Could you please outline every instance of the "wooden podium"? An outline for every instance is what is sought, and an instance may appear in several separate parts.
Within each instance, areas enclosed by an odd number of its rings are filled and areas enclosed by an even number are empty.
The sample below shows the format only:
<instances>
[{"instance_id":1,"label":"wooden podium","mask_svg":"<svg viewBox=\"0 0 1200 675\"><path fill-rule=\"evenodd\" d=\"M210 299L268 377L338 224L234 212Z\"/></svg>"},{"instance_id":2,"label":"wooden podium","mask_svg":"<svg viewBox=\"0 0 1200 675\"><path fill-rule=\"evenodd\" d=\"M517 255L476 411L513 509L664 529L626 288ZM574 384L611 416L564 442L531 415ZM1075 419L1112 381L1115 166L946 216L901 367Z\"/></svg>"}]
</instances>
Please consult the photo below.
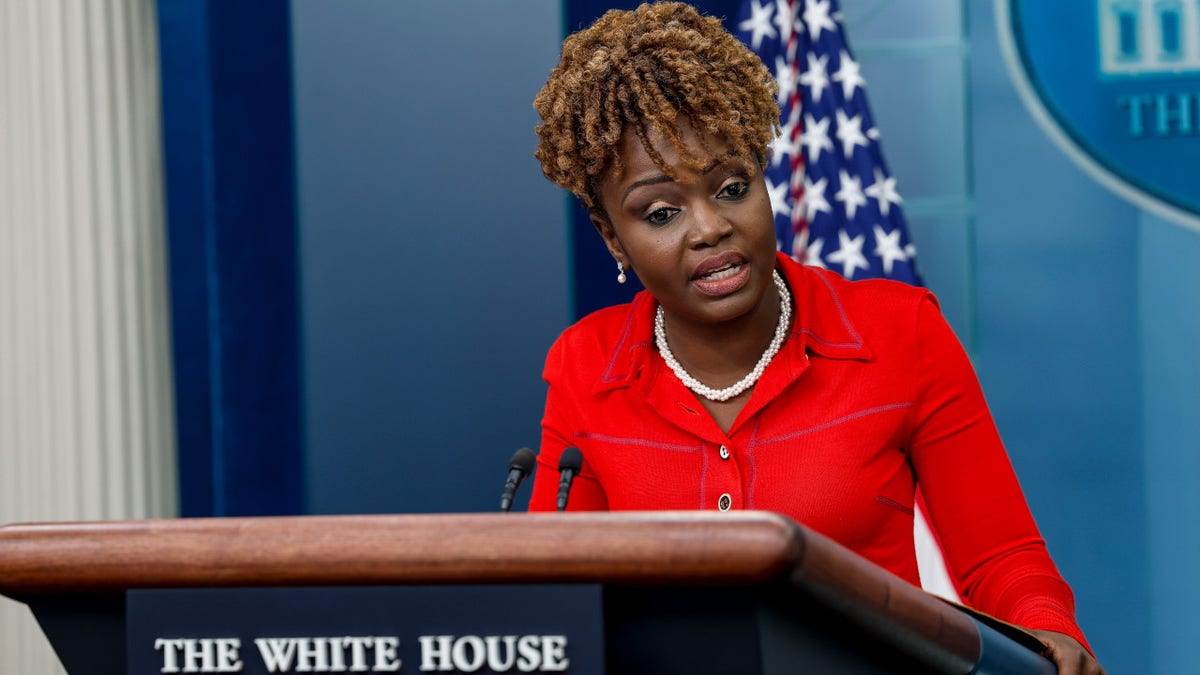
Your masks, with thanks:
<instances>
[{"instance_id":1,"label":"wooden podium","mask_svg":"<svg viewBox=\"0 0 1200 675\"><path fill-rule=\"evenodd\" d=\"M29 605L70 674L126 673L126 593L140 589L180 589L493 585L597 585L602 599L604 669L608 673L780 673L805 672L1054 673L1053 665L1033 650L1038 642L1020 631L1006 631L914 587L820 535L784 517L770 513L648 512L628 513L406 515L196 519L7 525L0 528L0 593Z\"/></svg>"}]
</instances>

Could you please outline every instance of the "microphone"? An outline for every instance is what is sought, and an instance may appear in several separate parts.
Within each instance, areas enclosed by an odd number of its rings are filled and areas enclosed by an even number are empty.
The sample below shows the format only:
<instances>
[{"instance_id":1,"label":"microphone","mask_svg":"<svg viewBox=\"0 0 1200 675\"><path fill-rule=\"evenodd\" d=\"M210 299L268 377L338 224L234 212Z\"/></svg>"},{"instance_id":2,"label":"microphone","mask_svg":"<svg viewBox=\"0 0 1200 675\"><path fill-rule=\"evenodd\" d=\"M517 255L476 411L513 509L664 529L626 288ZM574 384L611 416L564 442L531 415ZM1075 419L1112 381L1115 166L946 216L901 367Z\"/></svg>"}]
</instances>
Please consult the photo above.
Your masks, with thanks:
<instances>
[{"instance_id":1,"label":"microphone","mask_svg":"<svg viewBox=\"0 0 1200 675\"><path fill-rule=\"evenodd\" d=\"M530 448L522 447L512 457L508 465L508 475L504 485L500 503L501 512L509 512L512 506L515 494L521 482L532 472L535 462L535 454Z\"/></svg>"},{"instance_id":2,"label":"microphone","mask_svg":"<svg viewBox=\"0 0 1200 675\"><path fill-rule=\"evenodd\" d=\"M569 446L562 451L559 463L560 478L559 489L557 496L557 510L561 512L566 509L570 489L573 481L580 471L583 459L580 450L574 446Z\"/></svg>"}]
</instances>

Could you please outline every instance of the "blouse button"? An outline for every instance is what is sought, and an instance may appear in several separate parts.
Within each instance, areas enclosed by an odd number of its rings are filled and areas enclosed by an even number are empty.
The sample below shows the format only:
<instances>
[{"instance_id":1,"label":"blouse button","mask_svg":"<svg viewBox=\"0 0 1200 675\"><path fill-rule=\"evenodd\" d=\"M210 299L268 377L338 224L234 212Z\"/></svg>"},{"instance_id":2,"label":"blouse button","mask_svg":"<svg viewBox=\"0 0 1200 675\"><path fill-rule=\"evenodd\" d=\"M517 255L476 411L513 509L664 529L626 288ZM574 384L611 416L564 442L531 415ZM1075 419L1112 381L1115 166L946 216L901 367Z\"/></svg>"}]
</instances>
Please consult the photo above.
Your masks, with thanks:
<instances>
[{"instance_id":1,"label":"blouse button","mask_svg":"<svg viewBox=\"0 0 1200 675\"><path fill-rule=\"evenodd\" d=\"M728 460L730 456L730 452L726 446L722 445L719 449L719 455L722 460Z\"/></svg>"},{"instance_id":2,"label":"blouse button","mask_svg":"<svg viewBox=\"0 0 1200 675\"><path fill-rule=\"evenodd\" d=\"M732 502L731 497L728 493L723 493L719 498L718 502L718 506L719 510L723 512L730 510Z\"/></svg>"}]
</instances>

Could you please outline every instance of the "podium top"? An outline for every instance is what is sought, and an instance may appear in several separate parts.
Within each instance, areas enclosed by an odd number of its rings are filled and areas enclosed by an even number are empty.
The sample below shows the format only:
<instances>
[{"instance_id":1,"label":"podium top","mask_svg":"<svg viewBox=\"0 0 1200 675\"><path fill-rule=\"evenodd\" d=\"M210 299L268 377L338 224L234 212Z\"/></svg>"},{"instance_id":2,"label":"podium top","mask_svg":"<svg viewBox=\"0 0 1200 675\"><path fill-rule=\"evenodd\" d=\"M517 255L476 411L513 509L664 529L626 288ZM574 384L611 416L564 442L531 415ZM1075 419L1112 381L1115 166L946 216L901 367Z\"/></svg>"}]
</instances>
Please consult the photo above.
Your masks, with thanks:
<instances>
[{"instance_id":1,"label":"podium top","mask_svg":"<svg viewBox=\"0 0 1200 675\"><path fill-rule=\"evenodd\" d=\"M980 633L971 617L824 537L780 515L762 512L640 512L598 513L386 515L190 519L6 525L0 528L0 593L23 601L53 595L109 594L143 588L536 583L583 583L660 586L762 586L773 584L811 597L853 618L870 632L904 632L906 640L955 654L969 664L980 654Z\"/></svg>"},{"instance_id":2,"label":"podium top","mask_svg":"<svg viewBox=\"0 0 1200 675\"><path fill-rule=\"evenodd\" d=\"M812 535L785 517L767 513L708 514L700 511L631 513L377 515L191 519L23 524L0 526L0 594L17 595L98 592L132 588L473 583L637 583L678 585L757 584L787 574L803 560Z\"/></svg>"}]
</instances>

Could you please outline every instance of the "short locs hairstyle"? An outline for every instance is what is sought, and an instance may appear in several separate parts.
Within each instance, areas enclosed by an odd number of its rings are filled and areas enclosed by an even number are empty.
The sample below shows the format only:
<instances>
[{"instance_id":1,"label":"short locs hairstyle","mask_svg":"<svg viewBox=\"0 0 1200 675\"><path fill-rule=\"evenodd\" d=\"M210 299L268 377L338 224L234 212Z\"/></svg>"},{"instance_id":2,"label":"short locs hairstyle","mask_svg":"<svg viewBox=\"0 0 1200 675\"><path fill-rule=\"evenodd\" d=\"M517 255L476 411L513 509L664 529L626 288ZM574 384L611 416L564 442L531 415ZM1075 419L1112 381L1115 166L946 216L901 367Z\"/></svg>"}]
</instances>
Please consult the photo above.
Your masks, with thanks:
<instances>
[{"instance_id":1,"label":"short locs hairstyle","mask_svg":"<svg viewBox=\"0 0 1200 675\"><path fill-rule=\"evenodd\" d=\"M699 171L710 158L684 145L679 126L688 123L698 135L706 133L723 139L737 156L757 161L761 169L768 157L768 148L778 130L779 110L774 79L758 57L725 30L718 19L701 16L693 7L676 1L642 5L633 11L610 10L588 28L565 39L561 59L533 102L543 121L537 128L539 143L535 155L548 179L574 193L591 212L603 214L594 190L600 175L611 167L619 177L624 169L616 150L623 131L630 128L637 136L653 161L668 175L674 174L648 140L651 130L668 140L686 165Z\"/></svg>"}]
</instances>

